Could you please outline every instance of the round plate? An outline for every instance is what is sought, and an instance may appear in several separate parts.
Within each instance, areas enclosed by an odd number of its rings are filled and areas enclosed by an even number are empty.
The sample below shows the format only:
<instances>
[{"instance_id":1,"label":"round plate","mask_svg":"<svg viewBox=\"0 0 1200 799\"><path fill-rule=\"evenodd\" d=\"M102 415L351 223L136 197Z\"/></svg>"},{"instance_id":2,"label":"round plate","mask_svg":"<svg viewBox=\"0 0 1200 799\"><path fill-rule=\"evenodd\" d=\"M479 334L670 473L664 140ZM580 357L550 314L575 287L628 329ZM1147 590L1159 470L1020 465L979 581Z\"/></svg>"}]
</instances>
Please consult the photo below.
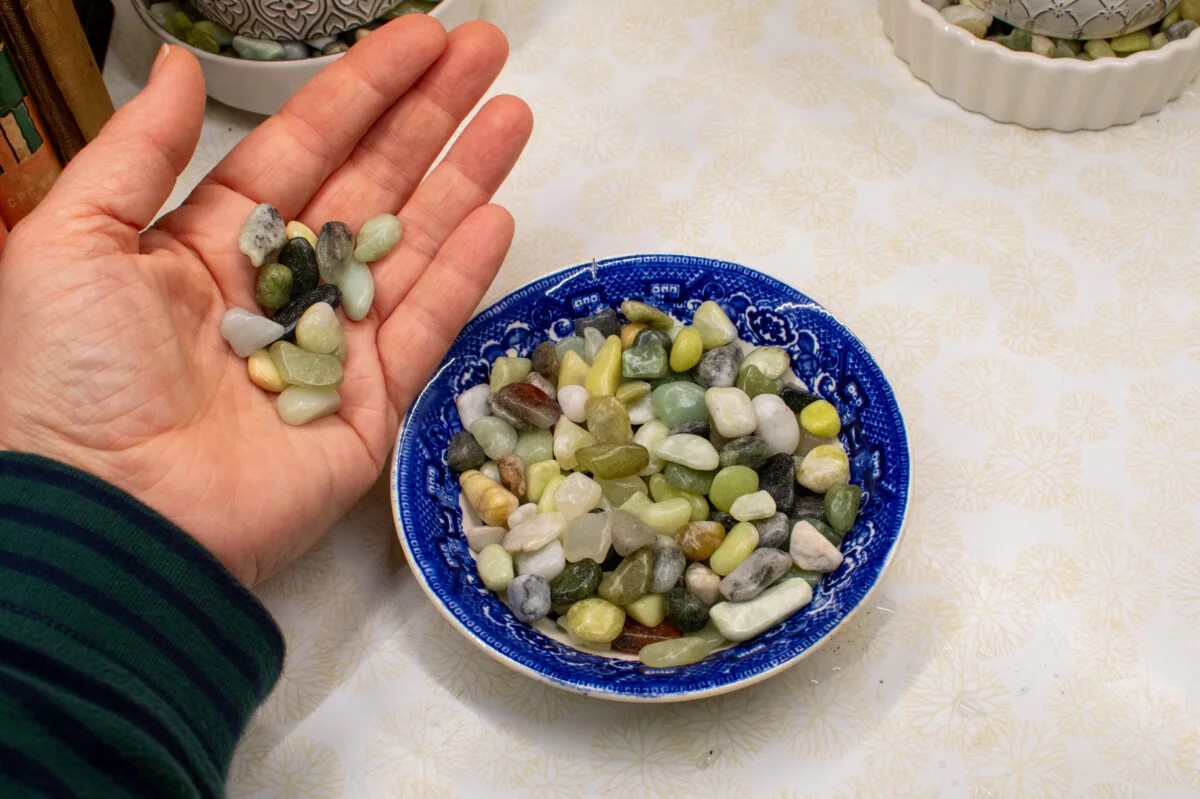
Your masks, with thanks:
<instances>
[{"instance_id":1,"label":"round plate","mask_svg":"<svg viewBox=\"0 0 1200 799\"><path fill-rule=\"evenodd\" d=\"M789 286L744 266L691 256L637 254L559 271L516 290L472 319L457 338L435 376L410 409L398 436L391 481L393 512L400 538L413 572L438 609L469 639L506 665L551 684L591 696L628 701L676 701L713 695L751 684L802 658L830 635L862 603L891 560L901 533L909 494L910 462L906 431L893 390L861 342L820 305ZM837 406L844 423L841 438L850 457L852 481L865 491L860 517L843 544L844 564L818 584L812 603L778 626L749 641L715 653L699 663L673 669L648 669L638 662L578 651L515 619L507 607L480 581L463 533L457 477L444 462L448 441L461 427L453 399L464 390L488 380L490 363L502 355L528 356L538 342L572 335L572 320L618 304L625 299L642 299L686 321L704 300L716 300L736 324L741 338L753 344L783 347L791 354L794 371L811 389Z\"/></svg>"}]
</instances>

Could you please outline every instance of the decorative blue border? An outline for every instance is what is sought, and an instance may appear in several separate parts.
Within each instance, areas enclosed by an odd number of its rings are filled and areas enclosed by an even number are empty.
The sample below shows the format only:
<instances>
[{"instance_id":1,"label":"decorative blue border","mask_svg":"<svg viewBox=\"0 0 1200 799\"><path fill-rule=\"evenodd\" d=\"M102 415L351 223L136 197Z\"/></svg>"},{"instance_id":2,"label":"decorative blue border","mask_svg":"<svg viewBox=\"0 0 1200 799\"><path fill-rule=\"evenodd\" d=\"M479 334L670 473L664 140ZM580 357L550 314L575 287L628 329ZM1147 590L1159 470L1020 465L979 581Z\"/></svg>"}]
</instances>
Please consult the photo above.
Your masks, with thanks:
<instances>
[{"instance_id":1,"label":"decorative blue border","mask_svg":"<svg viewBox=\"0 0 1200 799\"><path fill-rule=\"evenodd\" d=\"M904 422L890 385L861 342L820 305L784 283L737 264L690 256L634 254L559 271L516 290L473 318L458 337L436 374L409 411L398 438L392 477L393 510L410 566L437 606L477 644L519 669L561 687L599 697L636 701L673 701L724 691L734 684L749 684L801 657L830 635L866 597L888 564L900 536L909 495L910 459ZM499 355L528 355L539 341L571 335L571 320L630 298L641 299L687 320L705 299L718 302L737 326L740 337L756 345L781 346L790 353L797 376L838 408L843 422L842 439L850 456L852 480L865 491L861 516L843 544L844 565L819 583L811 604L784 623L747 642L719 652L698 663L675 669L648 669L637 662L577 651L522 623L480 582L463 534L457 477L444 463L448 441L461 427L453 400L458 393L488 379L488 365Z\"/></svg>"}]
</instances>

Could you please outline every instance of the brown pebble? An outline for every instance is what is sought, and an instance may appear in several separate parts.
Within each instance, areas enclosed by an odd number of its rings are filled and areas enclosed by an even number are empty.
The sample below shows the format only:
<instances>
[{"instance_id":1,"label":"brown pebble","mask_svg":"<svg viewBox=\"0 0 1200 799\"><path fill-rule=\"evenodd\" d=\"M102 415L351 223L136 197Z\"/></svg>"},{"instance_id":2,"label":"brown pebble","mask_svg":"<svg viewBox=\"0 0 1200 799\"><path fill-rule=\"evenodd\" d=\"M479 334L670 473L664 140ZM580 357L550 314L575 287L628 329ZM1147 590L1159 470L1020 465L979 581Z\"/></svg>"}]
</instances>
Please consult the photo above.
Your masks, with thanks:
<instances>
[{"instance_id":1,"label":"brown pebble","mask_svg":"<svg viewBox=\"0 0 1200 799\"><path fill-rule=\"evenodd\" d=\"M643 647L649 644L677 638L681 636L679 629L669 621L665 621L653 628L641 624L627 616L623 631L612 643L612 648L618 651L636 654Z\"/></svg>"},{"instance_id":2,"label":"brown pebble","mask_svg":"<svg viewBox=\"0 0 1200 799\"><path fill-rule=\"evenodd\" d=\"M689 561L697 562L705 560L711 556L724 540L726 532L724 526L717 522L707 521L698 521L690 523L676 533L676 540L680 545Z\"/></svg>"},{"instance_id":3,"label":"brown pebble","mask_svg":"<svg viewBox=\"0 0 1200 799\"><path fill-rule=\"evenodd\" d=\"M518 497L525 497L527 486L525 468L522 458L518 455L510 454L498 459L496 463L501 479L502 485Z\"/></svg>"},{"instance_id":4,"label":"brown pebble","mask_svg":"<svg viewBox=\"0 0 1200 799\"><path fill-rule=\"evenodd\" d=\"M533 371L541 375L548 380L557 381L560 362L554 342L544 341L536 346L533 351L531 357Z\"/></svg>"}]
</instances>

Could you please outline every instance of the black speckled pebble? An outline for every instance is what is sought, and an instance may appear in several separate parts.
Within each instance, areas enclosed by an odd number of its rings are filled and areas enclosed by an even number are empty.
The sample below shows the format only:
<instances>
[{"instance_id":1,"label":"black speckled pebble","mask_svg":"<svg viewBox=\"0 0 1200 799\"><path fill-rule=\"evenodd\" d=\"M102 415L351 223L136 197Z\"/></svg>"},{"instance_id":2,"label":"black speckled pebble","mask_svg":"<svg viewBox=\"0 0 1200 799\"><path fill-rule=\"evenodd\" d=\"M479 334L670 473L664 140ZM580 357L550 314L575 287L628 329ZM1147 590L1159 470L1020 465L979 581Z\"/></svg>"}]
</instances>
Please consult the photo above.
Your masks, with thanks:
<instances>
[{"instance_id":1,"label":"black speckled pebble","mask_svg":"<svg viewBox=\"0 0 1200 799\"><path fill-rule=\"evenodd\" d=\"M472 434L467 431L460 431L453 436L447 448L447 464L458 473L473 469L478 469L487 460L487 456Z\"/></svg>"},{"instance_id":2,"label":"black speckled pebble","mask_svg":"<svg viewBox=\"0 0 1200 799\"><path fill-rule=\"evenodd\" d=\"M735 342L704 353L694 370L694 376L697 383L704 387L733 387L736 381L738 371L744 356L740 344Z\"/></svg>"},{"instance_id":3,"label":"black speckled pebble","mask_svg":"<svg viewBox=\"0 0 1200 799\"><path fill-rule=\"evenodd\" d=\"M319 276L315 251L306 239L297 237L289 240L282 249L279 256L279 262L290 269L293 275L292 290L292 296L299 296L311 290L317 286Z\"/></svg>"},{"instance_id":4,"label":"black speckled pebble","mask_svg":"<svg viewBox=\"0 0 1200 799\"><path fill-rule=\"evenodd\" d=\"M584 336L583 331L588 327L596 328L603 336L612 336L620 334L621 323L615 311L611 308L606 308L592 316L574 320L574 331L577 336Z\"/></svg>"},{"instance_id":5,"label":"black speckled pebble","mask_svg":"<svg viewBox=\"0 0 1200 799\"><path fill-rule=\"evenodd\" d=\"M680 586L676 586L667 591L664 598L667 618L684 634L696 632L702 629L709 623L709 612L708 607L702 599Z\"/></svg>"},{"instance_id":6,"label":"black speckled pebble","mask_svg":"<svg viewBox=\"0 0 1200 799\"><path fill-rule=\"evenodd\" d=\"M767 491L773 497L777 508L791 508L794 500L797 487L795 462L791 454L778 454L771 457L758 469L759 479L759 489Z\"/></svg>"},{"instance_id":7,"label":"black speckled pebble","mask_svg":"<svg viewBox=\"0 0 1200 799\"><path fill-rule=\"evenodd\" d=\"M785 384L781 389L779 395L789 409L797 414L810 404L820 399L817 395L811 393L793 384Z\"/></svg>"},{"instance_id":8,"label":"black speckled pebble","mask_svg":"<svg viewBox=\"0 0 1200 799\"><path fill-rule=\"evenodd\" d=\"M706 439L710 437L711 431L709 421L689 420L681 424L669 432L669 435L686 434L696 435Z\"/></svg>"}]
</instances>

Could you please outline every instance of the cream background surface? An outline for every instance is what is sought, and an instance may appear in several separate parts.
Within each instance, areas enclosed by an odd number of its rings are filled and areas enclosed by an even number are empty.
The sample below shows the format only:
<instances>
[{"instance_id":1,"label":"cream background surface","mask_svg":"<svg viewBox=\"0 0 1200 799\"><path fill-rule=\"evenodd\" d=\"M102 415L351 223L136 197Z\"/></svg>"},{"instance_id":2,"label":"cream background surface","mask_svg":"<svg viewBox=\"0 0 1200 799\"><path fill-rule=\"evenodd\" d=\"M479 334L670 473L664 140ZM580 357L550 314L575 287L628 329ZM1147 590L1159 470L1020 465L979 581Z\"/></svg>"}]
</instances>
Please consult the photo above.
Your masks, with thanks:
<instances>
[{"instance_id":1,"label":"cream background surface","mask_svg":"<svg viewBox=\"0 0 1200 799\"><path fill-rule=\"evenodd\" d=\"M1101 133L1037 133L994 124L933 95L892 56L870 0L488 0L485 15L508 31L514 52L496 90L527 98L538 120L531 147L499 198L517 217L517 241L485 303L533 277L587 259L631 252L676 251L733 259L782 278L830 307L867 343L893 382L907 416L915 461L914 496L903 550L870 605L836 640L791 670L747 691L685 705L641 708L581 699L513 674L475 650L432 609L397 552L384 485L380 484L311 553L259 592L288 635L289 656L279 688L257 715L231 772L232 797L476 797L696 796L782 799L1060 797L1083 799L1179 799L1200 796L1200 266L1195 209L1200 208L1200 96L1194 90L1156 117ZM107 78L117 103L129 99L145 77L156 43L120 2ZM203 139L172 200L174 204L258 119L210 102Z\"/></svg>"}]
</instances>

